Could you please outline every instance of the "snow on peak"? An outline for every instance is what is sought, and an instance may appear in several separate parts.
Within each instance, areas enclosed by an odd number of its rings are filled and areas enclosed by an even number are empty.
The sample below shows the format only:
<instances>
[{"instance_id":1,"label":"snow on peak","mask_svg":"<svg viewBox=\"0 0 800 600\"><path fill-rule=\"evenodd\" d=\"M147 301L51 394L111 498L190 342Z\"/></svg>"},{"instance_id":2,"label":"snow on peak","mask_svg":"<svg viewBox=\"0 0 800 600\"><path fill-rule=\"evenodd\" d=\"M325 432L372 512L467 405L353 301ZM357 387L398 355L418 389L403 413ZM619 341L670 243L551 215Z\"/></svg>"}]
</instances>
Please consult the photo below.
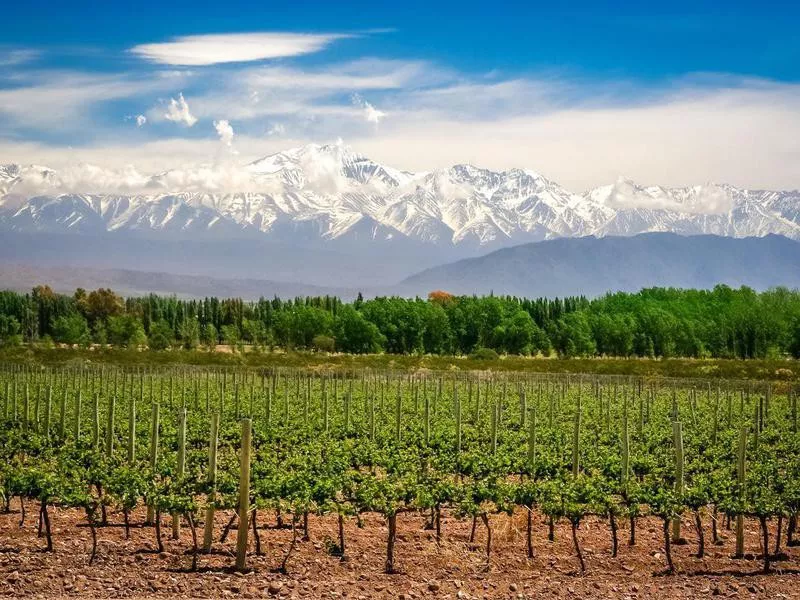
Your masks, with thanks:
<instances>
[{"instance_id":1,"label":"snow on peak","mask_svg":"<svg viewBox=\"0 0 800 600\"><path fill-rule=\"evenodd\" d=\"M349 236L360 241L409 239L439 244L505 245L562 236L609 235L632 235L649 231L669 231L741 236L777 233L800 239L800 212L797 192L750 191L713 183L680 188L641 185L625 177L582 194L574 194L530 169L491 170L467 163L416 174L399 170L365 157L340 141L330 144L310 144L282 151L244 165L228 161L164 171L155 175L144 175L131 166L113 171L85 163L57 171L42 166L9 164L0 166L0 229L55 231L65 227L82 232L97 228L102 231L207 232L237 236L243 231L275 236L301 230L326 240Z\"/></svg>"}]
</instances>

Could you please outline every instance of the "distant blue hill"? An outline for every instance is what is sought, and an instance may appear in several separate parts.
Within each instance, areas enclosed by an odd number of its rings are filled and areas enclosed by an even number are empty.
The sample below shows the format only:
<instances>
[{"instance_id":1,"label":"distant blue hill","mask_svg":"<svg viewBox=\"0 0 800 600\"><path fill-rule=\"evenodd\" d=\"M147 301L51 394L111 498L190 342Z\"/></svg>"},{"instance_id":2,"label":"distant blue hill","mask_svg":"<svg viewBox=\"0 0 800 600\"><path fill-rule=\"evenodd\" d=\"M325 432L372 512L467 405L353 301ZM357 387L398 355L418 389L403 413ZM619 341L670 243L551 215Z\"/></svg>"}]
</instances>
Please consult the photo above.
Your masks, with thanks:
<instances>
[{"instance_id":1,"label":"distant blue hill","mask_svg":"<svg viewBox=\"0 0 800 600\"><path fill-rule=\"evenodd\" d=\"M777 286L800 287L800 243L778 235L737 239L710 235L682 236L670 233L648 233L631 237L565 238L502 249L477 258L467 259L428 269L406 279L395 288L403 295L424 294L437 288L455 294L506 294L531 297L577 295L596 296L615 291L636 291L646 287L710 288L720 283L735 287L744 285L760 290Z\"/></svg>"}]
</instances>

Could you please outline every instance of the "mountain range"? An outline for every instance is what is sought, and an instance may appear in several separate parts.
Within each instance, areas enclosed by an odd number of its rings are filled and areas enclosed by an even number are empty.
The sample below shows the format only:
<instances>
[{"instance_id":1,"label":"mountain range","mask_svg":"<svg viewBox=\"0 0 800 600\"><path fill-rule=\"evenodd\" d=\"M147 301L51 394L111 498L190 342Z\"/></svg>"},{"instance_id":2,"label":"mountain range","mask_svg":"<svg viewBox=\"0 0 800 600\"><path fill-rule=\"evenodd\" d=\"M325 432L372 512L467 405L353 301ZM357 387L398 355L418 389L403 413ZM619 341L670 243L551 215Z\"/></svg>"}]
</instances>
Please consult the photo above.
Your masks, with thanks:
<instances>
[{"instance_id":1,"label":"mountain range","mask_svg":"<svg viewBox=\"0 0 800 600\"><path fill-rule=\"evenodd\" d=\"M744 285L760 290L778 286L800 289L800 242L776 235L738 239L707 235L685 236L669 233L648 233L630 237L562 238L501 249L480 257L462 260L425 270L392 285L376 285L367 281L356 287L334 286L313 286L297 282L201 275L190 276L138 270L81 268L70 266L30 266L0 262L0 280L3 288L25 291L44 282L59 292L70 293L76 288L111 287L124 295L143 295L151 292L189 297L241 297L248 299L328 294L351 300L360 292L366 297L385 295L424 296L437 288L456 294L508 294L527 297L582 295L592 297L615 291L633 292L650 286L707 289L719 284L737 287Z\"/></svg>"},{"instance_id":2,"label":"mountain range","mask_svg":"<svg viewBox=\"0 0 800 600\"><path fill-rule=\"evenodd\" d=\"M463 260L429 269L408 278L394 288L393 292L400 295L412 295L440 288L454 294L497 294L524 297L547 297L577 295L593 297L616 291L634 292L647 287L667 287L705 289L721 284L733 287L747 286L760 291L779 286L800 289L800 242L772 234L763 237L733 238L709 235L685 236L669 233L649 233L628 237L587 237L575 239L564 238L501 249L480 257Z\"/></svg>"},{"instance_id":3,"label":"mountain range","mask_svg":"<svg viewBox=\"0 0 800 600\"><path fill-rule=\"evenodd\" d=\"M708 234L738 238L774 234L800 240L800 191L745 190L724 184L707 184L681 188L643 186L626 179L577 194L528 169L494 171L465 164L415 174L378 163L341 144L311 145L281 152L244 165L220 165L172 170L145 176L131 168L116 173L85 164L66 173L36 165L0 165L0 234L13 244L0 252L3 262L58 264L103 268L129 268L183 273L300 281L307 284L345 286L388 285L425 268L520 244L560 238L631 236L651 232L670 232L686 235Z\"/></svg>"}]
</instances>

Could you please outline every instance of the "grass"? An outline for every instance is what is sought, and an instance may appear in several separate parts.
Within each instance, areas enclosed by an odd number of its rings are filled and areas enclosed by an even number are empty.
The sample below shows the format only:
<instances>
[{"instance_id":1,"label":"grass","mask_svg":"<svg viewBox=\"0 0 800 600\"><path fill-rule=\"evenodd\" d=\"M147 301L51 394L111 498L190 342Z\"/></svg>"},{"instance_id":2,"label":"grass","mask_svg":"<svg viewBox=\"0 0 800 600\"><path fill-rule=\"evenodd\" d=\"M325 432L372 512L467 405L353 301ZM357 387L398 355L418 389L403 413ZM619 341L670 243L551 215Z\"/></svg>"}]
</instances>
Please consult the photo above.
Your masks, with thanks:
<instances>
[{"instance_id":1,"label":"grass","mask_svg":"<svg viewBox=\"0 0 800 600\"><path fill-rule=\"evenodd\" d=\"M107 364L128 366L297 367L328 369L391 369L411 371L424 369L433 370L484 370L500 372L561 373L578 373L651 377L697 378L800 382L800 361L784 359L762 360L700 359L575 358L567 359L509 356L493 360L479 360L474 358L450 356L375 354L369 355L332 354L311 352L239 352L198 350L142 351L112 348L94 349L50 348L39 345L0 349L0 361L22 364L60 365Z\"/></svg>"}]
</instances>

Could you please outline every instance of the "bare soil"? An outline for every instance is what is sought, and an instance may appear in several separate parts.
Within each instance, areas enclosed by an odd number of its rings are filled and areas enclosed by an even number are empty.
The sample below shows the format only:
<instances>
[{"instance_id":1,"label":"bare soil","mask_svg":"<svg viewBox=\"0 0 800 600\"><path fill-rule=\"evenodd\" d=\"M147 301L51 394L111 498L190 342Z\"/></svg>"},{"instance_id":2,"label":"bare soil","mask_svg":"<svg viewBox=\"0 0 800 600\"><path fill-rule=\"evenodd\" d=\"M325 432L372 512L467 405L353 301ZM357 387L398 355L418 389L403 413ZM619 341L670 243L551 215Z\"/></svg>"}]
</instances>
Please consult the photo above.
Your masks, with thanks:
<instances>
[{"instance_id":1,"label":"bare soil","mask_svg":"<svg viewBox=\"0 0 800 600\"><path fill-rule=\"evenodd\" d=\"M723 544L711 545L710 521L706 518L706 558L695 558L697 536L688 519L683 525L688 544L672 547L677 573L666 576L661 523L656 519L638 519L636 546L629 546L626 523L620 525L618 558L611 558L611 537L607 521L592 518L582 522L578 534L588 570L581 575L567 522L558 523L554 542L547 541L547 524L539 514L534 517L534 559L527 559L525 537L525 514L492 516L492 552L487 566L485 551L486 530L479 520L474 544L469 544L470 522L443 515L441 543L437 545L434 532L424 528L425 517L411 512L399 515L395 561L399 574L384 574L387 525L379 515L364 515L361 529L353 518L346 521L346 555L344 560L328 552L337 538L336 517L310 517L311 540L298 543L284 574L277 572L293 535L289 528L276 529L274 513L258 512L262 556L256 556L251 530L247 574L233 572L236 532L232 531L225 543L217 541L231 513L217 513L215 553L198 556L199 572L191 572L191 530L184 524L179 541L170 540L169 517L163 517L164 553L157 553L153 527L142 527L143 511L132 514L131 538L126 540L121 514L110 513L108 526L98 528L98 553L93 565L88 564L92 540L82 512L50 509L55 552L44 552L46 539L37 537L37 507L31 502L22 528L16 500L11 513L0 515L0 596L53 598L67 596L92 598L203 597L367 599L470 598L698 598L714 596L737 598L800 598L800 548L782 548L786 554L768 575L761 574L760 541L757 521L747 522L745 560L733 560L734 535L720 526ZM775 538L774 523L770 543L774 550Z\"/></svg>"}]
</instances>

